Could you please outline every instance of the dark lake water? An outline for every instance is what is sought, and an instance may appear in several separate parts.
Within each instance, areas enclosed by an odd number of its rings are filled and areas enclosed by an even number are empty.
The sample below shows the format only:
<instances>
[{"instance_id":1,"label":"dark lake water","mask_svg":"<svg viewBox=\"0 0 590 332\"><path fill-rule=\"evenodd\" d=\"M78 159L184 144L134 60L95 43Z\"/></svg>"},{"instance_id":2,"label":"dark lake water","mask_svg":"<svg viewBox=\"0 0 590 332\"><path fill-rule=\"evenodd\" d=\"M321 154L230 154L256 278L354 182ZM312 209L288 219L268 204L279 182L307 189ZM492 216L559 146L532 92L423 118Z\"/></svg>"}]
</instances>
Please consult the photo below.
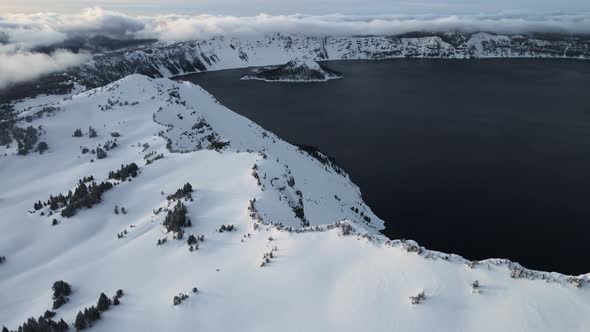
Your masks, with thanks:
<instances>
[{"instance_id":1,"label":"dark lake water","mask_svg":"<svg viewBox=\"0 0 590 332\"><path fill-rule=\"evenodd\" d=\"M239 81L244 69L195 74L183 78L203 86L229 108L249 118L290 142L314 145L335 158L349 173L373 211L387 222L384 233L391 238L412 238L430 249L459 254L469 259L480 259L492 257L509 258L530 268L567 273L590 273L590 98L590 62L554 60L426 60L404 59L387 61L335 61L325 63L331 68L344 74L344 79L320 83L267 83L259 81Z\"/></svg>"}]
</instances>

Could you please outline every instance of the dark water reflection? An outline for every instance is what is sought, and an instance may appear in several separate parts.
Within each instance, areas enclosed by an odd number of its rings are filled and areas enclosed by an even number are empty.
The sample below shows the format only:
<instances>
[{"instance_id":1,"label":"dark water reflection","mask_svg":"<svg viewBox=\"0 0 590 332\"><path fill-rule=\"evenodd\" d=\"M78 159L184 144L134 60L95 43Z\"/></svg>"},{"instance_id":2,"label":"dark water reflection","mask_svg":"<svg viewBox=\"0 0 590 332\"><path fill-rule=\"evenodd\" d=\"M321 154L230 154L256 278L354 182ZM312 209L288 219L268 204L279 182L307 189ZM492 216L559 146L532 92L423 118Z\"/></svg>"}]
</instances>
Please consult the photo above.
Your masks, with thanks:
<instances>
[{"instance_id":1,"label":"dark water reflection","mask_svg":"<svg viewBox=\"0 0 590 332\"><path fill-rule=\"evenodd\" d=\"M238 80L244 70L232 70L191 75L185 78L204 87L229 108L251 119L289 141L319 146L321 150L335 157L361 188L365 200L387 223L386 235L393 238L411 238L432 249L460 254L470 259L493 257L509 258L531 268L569 273L590 272L590 225L590 62L551 60L489 60L467 61L437 60L394 60L376 62L364 61L328 62L328 66L344 74L345 79L320 83L296 84Z\"/></svg>"}]
</instances>

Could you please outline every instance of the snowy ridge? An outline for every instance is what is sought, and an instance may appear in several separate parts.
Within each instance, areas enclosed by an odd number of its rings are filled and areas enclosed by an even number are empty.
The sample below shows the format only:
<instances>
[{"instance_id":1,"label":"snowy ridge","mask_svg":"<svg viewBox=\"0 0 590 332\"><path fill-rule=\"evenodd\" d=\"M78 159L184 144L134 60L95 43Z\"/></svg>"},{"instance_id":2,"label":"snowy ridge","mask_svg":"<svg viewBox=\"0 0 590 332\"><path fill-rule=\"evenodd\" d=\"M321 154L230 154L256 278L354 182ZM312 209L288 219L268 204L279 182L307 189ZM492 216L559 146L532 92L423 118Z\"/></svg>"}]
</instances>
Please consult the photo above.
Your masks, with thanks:
<instances>
[{"instance_id":1,"label":"snowy ridge","mask_svg":"<svg viewBox=\"0 0 590 332\"><path fill-rule=\"evenodd\" d=\"M334 79L342 78L341 74L330 69L312 60L308 59L297 58L290 61L283 65L257 68L253 69L251 73L243 76L241 80L262 80L268 82L322 82Z\"/></svg>"},{"instance_id":2,"label":"snowy ridge","mask_svg":"<svg viewBox=\"0 0 590 332\"><path fill-rule=\"evenodd\" d=\"M98 55L79 69L77 74L87 86L98 86L106 84L130 74L138 73L153 77L167 77L196 72L237 68L281 65L297 58L305 58L317 61L324 60L366 59L373 60L400 58L445 58L460 59L483 58L557 58L590 59L590 39L582 37L544 35L497 35L486 33L465 34L457 33L432 34L426 33L415 33L397 36L323 37L278 34L246 38L215 37L211 39L187 42L167 43L156 43Z\"/></svg>"},{"instance_id":3,"label":"snowy ridge","mask_svg":"<svg viewBox=\"0 0 590 332\"><path fill-rule=\"evenodd\" d=\"M91 331L189 330L220 331L246 330L251 331L378 331L389 330L420 331L511 331L585 331L590 324L589 274L574 278L560 274L531 271L505 260L469 262L459 257L427 250L410 241L390 240L378 234L384 223L363 203L359 190L343 171L327 157L309 148L292 146L247 119L226 109L204 90L191 84L133 75L109 85L31 108L21 105L21 119L48 108L54 109L19 125L43 126L40 137L50 148L42 154L16 155L16 146L0 146L0 212L4 217L0 222L0 255L7 257L0 267L0 324L14 330L30 316L37 317L51 307L51 284L62 279L73 285L70 300L55 312L71 325L78 311L95 303L100 291L109 294L120 288L126 292L120 306L104 313ZM92 174L96 182L107 181L108 173L132 162L139 166L137 177L121 182L103 194L101 202L68 218L50 212L49 205L34 211L33 203L76 187L78 180ZM179 240L163 226L164 218L176 203L168 197L188 182L193 186L192 199L184 201L192 226L184 228L184 238ZM116 144L102 160L82 148L95 149L116 137ZM201 237L198 250L190 251L186 241L189 234ZM180 292L191 295L174 307L172 299ZM97 129L97 137L87 136L87 126ZM113 214L114 206L126 208L126 213ZM78 127L85 133L82 137L71 137ZM225 225L232 225L235 231L218 232Z\"/></svg>"}]
</instances>

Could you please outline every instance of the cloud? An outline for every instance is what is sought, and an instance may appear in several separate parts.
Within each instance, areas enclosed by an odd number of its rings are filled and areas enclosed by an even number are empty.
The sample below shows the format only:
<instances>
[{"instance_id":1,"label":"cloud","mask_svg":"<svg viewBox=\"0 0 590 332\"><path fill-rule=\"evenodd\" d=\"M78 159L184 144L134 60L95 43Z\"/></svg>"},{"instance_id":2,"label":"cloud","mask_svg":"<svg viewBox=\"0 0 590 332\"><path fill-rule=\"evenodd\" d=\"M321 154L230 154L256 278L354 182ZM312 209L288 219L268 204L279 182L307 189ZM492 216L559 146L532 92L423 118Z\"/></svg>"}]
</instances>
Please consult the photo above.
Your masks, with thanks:
<instances>
[{"instance_id":1,"label":"cloud","mask_svg":"<svg viewBox=\"0 0 590 332\"><path fill-rule=\"evenodd\" d=\"M8 53L0 54L0 89L9 85L34 79L50 73L61 71L73 66L78 65L88 60L89 55L85 53L80 53L76 54L66 50L58 50L50 54L26 52Z\"/></svg>"},{"instance_id":2,"label":"cloud","mask_svg":"<svg viewBox=\"0 0 590 332\"><path fill-rule=\"evenodd\" d=\"M415 31L460 31L469 32L482 31L502 33L549 32L564 33L590 33L590 17L581 15L508 15L504 14L492 15L442 16L432 15L410 16L406 15L376 16L325 15L319 16L293 15L269 15L262 14L251 17L219 16L202 15L198 16L186 16L172 15L141 18L146 26L137 35L165 40L186 40L211 37L217 35L247 35L280 32L302 34L323 35L327 34L336 35L398 34Z\"/></svg>"},{"instance_id":3,"label":"cloud","mask_svg":"<svg viewBox=\"0 0 590 332\"><path fill-rule=\"evenodd\" d=\"M277 32L313 35L390 35L416 31L427 31L442 32L447 31L513 33L544 32L590 34L590 14L539 14L509 13L466 15L374 15L370 16L354 15L276 15L260 14L252 16L190 15L132 16L99 8L90 8L74 14L39 13L31 14L0 14L0 88L10 83L33 78L78 64L88 59L88 55L77 51L104 51L99 47L93 47L100 42L91 37L104 36L116 39L130 39L151 38L163 41L181 41L208 38L219 35L242 36L253 36Z\"/></svg>"},{"instance_id":4,"label":"cloud","mask_svg":"<svg viewBox=\"0 0 590 332\"><path fill-rule=\"evenodd\" d=\"M199 39L220 35L253 35L277 32L320 35L327 34L339 35L396 34L414 31L483 31L504 33L549 32L590 34L590 14L535 14L513 13L466 15L379 15L375 16L343 15L273 15L261 14L253 16L180 15L132 16L99 8L89 8L79 13L71 14L40 13L32 14L10 14L0 15L0 36L22 49L28 49L60 43L75 37L89 37L100 35L118 39L151 38L168 41Z\"/></svg>"}]
</instances>

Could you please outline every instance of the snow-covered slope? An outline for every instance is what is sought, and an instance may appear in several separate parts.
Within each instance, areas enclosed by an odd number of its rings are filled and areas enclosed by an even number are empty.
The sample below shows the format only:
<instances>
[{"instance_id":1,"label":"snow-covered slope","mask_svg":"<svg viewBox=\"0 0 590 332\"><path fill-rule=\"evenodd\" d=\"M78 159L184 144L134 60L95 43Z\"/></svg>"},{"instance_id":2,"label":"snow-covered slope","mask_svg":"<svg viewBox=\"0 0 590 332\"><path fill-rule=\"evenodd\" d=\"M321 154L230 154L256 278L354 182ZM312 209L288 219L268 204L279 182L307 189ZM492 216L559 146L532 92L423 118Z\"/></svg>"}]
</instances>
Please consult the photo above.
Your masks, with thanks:
<instances>
[{"instance_id":1,"label":"snow-covered slope","mask_svg":"<svg viewBox=\"0 0 590 332\"><path fill-rule=\"evenodd\" d=\"M262 67L253 69L249 74L245 75L240 79L244 80L261 80L269 82L319 82L342 78L341 74L330 69L310 59L298 58L290 61L283 65L278 66Z\"/></svg>"},{"instance_id":2,"label":"snow-covered slope","mask_svg":"<svg viewBox=\"0 0 590 332\"><path fill-rule=\"evenodd\" d=\"M14 330L29 317L37 317L52 307L52 282L63 279L73 286L68 302L56 310L56 319L63 318L71 327L79 311L96 304L99 293L113 294L118 288L125 291L120 305L105 311L91 329L95 331L277 331L387 331L586 331L590 325L590 297L589 276L569 277L558 274L530 271L506 260L468 262L458 256L429 251L410 241L390 241L376 232L384 225L363 202L358 189L335 163L310 147L294 147L245 118L226 109L204 90L191 84L134 75L103 87L32 108L22 105L19 126L33 126L49 148L42 154L31 151L26 155L17 155L18 144L0 147L0 255L7 258L0 265L0 324ZM51 195L66 194L91 174L96 182L113 184L91 208L79 208L72 217L62 217L63 206L35 206L38 201L46 202ZM185 228L181 241L163 225L178 202L185 204L192 226ZM139 166L138 175L125 181L111 173L132 162ZM189 182L192 186L191 199L179 199L175 192ZM181 292L190 296L174 307L173 297ZM195 234L198 249L191 251L186 239ZM108 150L105 158L98 159L98 149ZM425 298L415 298L415 305L410 298L424 292ZM236 230L218 232L225 225ZM82 137L72 137L81 128Z\"/></svg>"}]
</instances>

